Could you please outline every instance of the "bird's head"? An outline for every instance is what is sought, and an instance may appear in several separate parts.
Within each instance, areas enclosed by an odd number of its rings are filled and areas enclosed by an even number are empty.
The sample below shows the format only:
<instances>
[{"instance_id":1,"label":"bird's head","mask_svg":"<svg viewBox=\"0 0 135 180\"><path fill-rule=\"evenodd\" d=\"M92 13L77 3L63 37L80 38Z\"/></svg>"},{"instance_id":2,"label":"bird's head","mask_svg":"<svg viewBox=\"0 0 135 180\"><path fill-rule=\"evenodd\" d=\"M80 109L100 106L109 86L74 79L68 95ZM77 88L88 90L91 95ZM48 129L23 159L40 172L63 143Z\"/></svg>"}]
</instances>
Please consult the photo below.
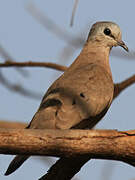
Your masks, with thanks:
<instances>
[{"instance_id":1,"label":"bird's head","mask_svg":"<svg viewBox=\"0 0 135 180\"><path fill-rule=\"evenodd\" d=\"M98 22L94 24L91 29L89 34L87 42L92 41L94 41L98 43L102 43L100 44L111 48L114 46L119 46L123 47L127 52L128 50L128 48L122 40L122 34L119 26L116 24L112 22Z\"/></svg>"}]
</instances>

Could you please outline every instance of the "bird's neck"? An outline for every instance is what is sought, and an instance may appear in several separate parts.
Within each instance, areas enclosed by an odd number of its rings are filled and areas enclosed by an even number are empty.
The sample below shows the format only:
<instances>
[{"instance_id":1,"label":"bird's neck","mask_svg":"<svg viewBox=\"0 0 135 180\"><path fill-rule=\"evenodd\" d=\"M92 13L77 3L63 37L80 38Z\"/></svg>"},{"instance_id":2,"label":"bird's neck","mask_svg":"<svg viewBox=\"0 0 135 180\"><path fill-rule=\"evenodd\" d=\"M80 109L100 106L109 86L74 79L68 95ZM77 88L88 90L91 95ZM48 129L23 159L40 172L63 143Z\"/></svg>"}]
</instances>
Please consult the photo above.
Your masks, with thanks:
<instances>
[{"instance_id":1,"label":"bird's neck","mask_svg":"<svg viewBox=\"0 0 135 180\"><path fill-rule=\"evenodd\" d=\"M112 75L110 67L109 60L110 48L105 46L101 44L93 43L94 42L90 43L90 42L85 44L83 49L80 54L76 60L77 61L79 62L77 64L83 65L87 64L92 63L102 66L110 75L112 78Z\"/></svg>"}]
</instances>

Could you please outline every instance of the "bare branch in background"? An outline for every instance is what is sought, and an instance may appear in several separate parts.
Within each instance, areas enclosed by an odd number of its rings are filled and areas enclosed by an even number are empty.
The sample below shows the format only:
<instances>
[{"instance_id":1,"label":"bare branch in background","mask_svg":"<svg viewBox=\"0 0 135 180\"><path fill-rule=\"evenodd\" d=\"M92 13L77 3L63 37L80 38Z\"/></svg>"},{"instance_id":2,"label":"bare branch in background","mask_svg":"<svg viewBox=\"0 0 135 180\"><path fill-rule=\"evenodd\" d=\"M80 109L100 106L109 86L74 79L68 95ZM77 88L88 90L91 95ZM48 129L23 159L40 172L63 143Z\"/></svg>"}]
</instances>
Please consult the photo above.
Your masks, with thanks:
<instances>
[{"instance_id":1,"label":"bare branch in background","mask_svg":"<svg viewBox=\"0 0 135 180\"><path fill-rule=\"evenodd\" d=\"M125 80L120 83L116 83L114 86L114 98L115 98L125 89L131 85L135 83L135 75L132 76Z\"/></svg>"},{"instance_id":2,"label":"bare branch in background","mask_svg":"<svg viewBox=\"0 0 135 180\"><path fill-rule=\"evenodd\" d=\"M53 63L37 62L30 62L32 61L26 62L19 62L7 61L4 63L0 63L0 67L2 68L7 67L21 67L19 68L24 67L45 67L55 69L61 71L63 71L67 69L67 67L65 66L60 65ZM36 99L41 99L42 95L36 92L34 92L31 90L29 90L23 87L20 84L16 83L18 84L13 84L9 82L10 81L6 79L3 75L1 71L0 72L0 81L2 84L3 85L10 90L14 92L16 92L24 96L30 97Z\"/></svg>"},{"instance_id":3,"label":"bare branch in background","mask_svg":"<svg viewBox=\"0 0 135 180\"><path fill-rule=\"evenodd\" d=\"M17 68L26 67L38 67L49 68L61 71L64 71L68 68L65 66L59 65L55 63L43 62L34 62L30 61L24 62L15 62L7 61L4 63L0 63L0 67L4 67L2 68L7 67L19 67Z\"/></svg>"},{"instance_id":4,"label":"bare branch in background","mask_svg":"<svg viewBox=\"0 0 135 180\"><path fill-rule=\"evenodd\" d=\"M2 120L4 121L0 120L0 128L4 128L13 129L23 129L28 126L27 125L26 123L16 122L12 122L14 121L10 122L12 121Z\"/></svg>"},{"instance_id":5,"label":"bare branch in background","mask_svg":"<svg viewBox=\"0 0 135 180\"><path fill-rule=\"evenodd\" d=\"M50 32L54 34L57 37L67 43L71 45L79 48L84 44L84 40L82 38L78 37L75 39L77 40L73 39L77 36L75 35L71 35L71 33L66 32L65 29L64 29L59 26L51 19L46 15L42 13L40 9L37 8L34 4L35 3L29 3L26 8L29 13L42 25Z\"/></svg>"},{"instance_id":6,"label":"bare branch in background","mask_svg":"<svg viewBox=\"0 0 135 180\"><path fill-rule=\"evenodd\" d=\"M34 92L23 87L19 84L17 83L18 84L13 84L8 81L3 75L1 71L0 72L0 83L10 90L10 91L17 92L17 93L22 95L25 96L30 97L36 99L41 99L42 95L38 93Z\"/></svg>"},{"instance_id":7,"label":"bare branch in background","mask_svg":"<svg viewBox=\"0 0 135 180\"><path fill-rule=\"evenodd\" d=\"M72 14L70 22L70 26L72 27L74 22L75 13L79 2L79 0L74 0L73 11L72 9Z\"/></svg>"},{"instance_id":8,"label":"bare branch in background","mask_svg":"<svg viewBox=\"0 0 135 180\"><path fill-rule=\"evenodd\" d=\"M14 60L5 49L0 43L0 53L1 55L4 59L9 61L9 60L13 62L14 62ZM28 77L29 73L25 70L21 69L15 69L25 77Z\"/></svg>"}]
</instances>

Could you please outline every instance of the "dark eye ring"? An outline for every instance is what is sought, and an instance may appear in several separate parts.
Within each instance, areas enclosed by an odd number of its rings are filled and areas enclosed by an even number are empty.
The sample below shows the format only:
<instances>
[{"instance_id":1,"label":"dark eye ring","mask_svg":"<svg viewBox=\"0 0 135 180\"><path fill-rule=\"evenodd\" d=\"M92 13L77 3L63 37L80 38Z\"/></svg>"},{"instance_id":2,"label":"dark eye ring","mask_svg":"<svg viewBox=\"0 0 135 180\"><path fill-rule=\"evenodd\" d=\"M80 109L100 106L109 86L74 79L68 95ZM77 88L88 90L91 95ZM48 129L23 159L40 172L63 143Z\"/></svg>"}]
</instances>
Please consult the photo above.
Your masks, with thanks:
<instances>
[{"instance_id":1,"label":"dark eye ring","mask_svg":"<svg viewBox=\"0 0 135 180\"><path fill-rule=\"evenodd\" d=\"M109 28L105 28L104 30L104 34L109 36L110 34L111 36L111 30Z\"/></svg>"}]
</instances>

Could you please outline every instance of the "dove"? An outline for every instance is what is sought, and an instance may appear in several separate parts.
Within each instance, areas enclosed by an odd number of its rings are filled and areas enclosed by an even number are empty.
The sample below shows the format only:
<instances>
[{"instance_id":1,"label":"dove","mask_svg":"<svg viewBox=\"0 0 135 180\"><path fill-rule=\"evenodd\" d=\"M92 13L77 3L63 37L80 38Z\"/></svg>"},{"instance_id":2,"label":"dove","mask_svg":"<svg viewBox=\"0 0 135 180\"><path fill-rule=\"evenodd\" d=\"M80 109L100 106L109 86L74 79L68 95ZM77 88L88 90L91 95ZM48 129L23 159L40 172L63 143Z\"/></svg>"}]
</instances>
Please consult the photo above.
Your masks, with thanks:
<instances>
[{"instance_id":1,"label":"dove","mask_svg":"<svg viewBox=\"0 0 135 180\"><path fill-rule=\"evenodd\" d=\"M91 28L86 42L82 50L78 56L75 60L69 67L49 88L45 94L38 109L30 123L27 128L36 129L90 129L94 127L104 116L108 110L112 102L114 91L114 85L111 71L109 61L109 55L111 50L113 46L120 46L124 48L124 50L128 51L128 48L122 40L122 34L120 28L116 23L104 21L105 22L96 22ZM90 158L83 157L77 158L78 157L72 158L60 158L56 163L55 176L49 179L55 179L63 180L70 179L73 177L64 178L64 175L69 171L73 171L72 176L79 171L83 164L85 164ZM9 175L21 166L25 160L29 159L29 156L23 155L18 155L13 159L8 168L5 175ZM60 170L59 164L63 164ZM46 174L45 176L40 179L46 179ZM77 165L79 167L76 169ZM53 172L53 167L51 169Z\"/></svg>"}]
</instances>

